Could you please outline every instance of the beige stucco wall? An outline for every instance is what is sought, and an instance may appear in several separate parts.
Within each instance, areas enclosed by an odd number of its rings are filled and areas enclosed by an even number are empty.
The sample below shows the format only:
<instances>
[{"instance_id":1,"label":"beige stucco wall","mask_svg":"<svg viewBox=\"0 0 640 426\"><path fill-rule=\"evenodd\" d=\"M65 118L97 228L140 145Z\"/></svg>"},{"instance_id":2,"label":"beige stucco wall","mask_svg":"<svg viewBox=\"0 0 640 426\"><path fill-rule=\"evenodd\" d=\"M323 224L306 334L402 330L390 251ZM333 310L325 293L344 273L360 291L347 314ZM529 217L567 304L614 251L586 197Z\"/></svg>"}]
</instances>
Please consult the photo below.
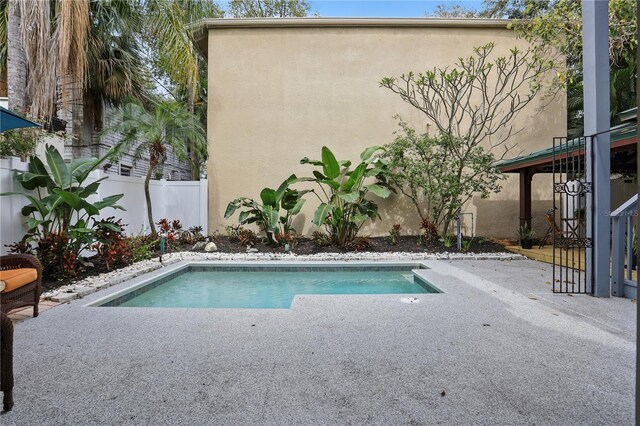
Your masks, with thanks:
<instances>
[{"instance_id":1,"label":"beige stucco wall","mask_svg":"<svg viewBox=\"0 0 640 426\"><path fill-rule=\"evenodd\" d=\"M471 56L473 47L492 41L497 42L496 53L504 52L521 42L507 28L453 27L424 25L412 26L342 26L333 22L330 26L314 26L228 27L209 22L208 44L209 231L223 230L226 225L237 223L237 216L227 221L223 217L228 202L239 196L257 197L264 186L276 187L291 174L310 175L313 167L299 164L301 157L319 158L322 145L330 147L339 159L356 159L365 147L393 142L397 121L393 117L398 114L420 131L427 131L427 118L390 91L378 86L382 77L450 65L460 56ZM518 223L518 178L513 176L505 183L503 191L487 200L474 200L467 209L475 214L477 234L512 238ZM566 134L565 102L559 97L542 112L538 112L540 101L533 102L518 118L518 128L524 129L512 140L520 146L513 154L549 147L553 136ZM408 229L417 229L418 219L408 202L400 194L380 203L382 219L363 231L370 235L386 234L392 223L401 223ZM544 212L552 203L536 201L547 197L549 185L544 178L537 177L534 182L534 212ZM311 220L318 201L310 197L303 212L295 223L299 232L313 232Z\"/></svg>"}]
</instances>

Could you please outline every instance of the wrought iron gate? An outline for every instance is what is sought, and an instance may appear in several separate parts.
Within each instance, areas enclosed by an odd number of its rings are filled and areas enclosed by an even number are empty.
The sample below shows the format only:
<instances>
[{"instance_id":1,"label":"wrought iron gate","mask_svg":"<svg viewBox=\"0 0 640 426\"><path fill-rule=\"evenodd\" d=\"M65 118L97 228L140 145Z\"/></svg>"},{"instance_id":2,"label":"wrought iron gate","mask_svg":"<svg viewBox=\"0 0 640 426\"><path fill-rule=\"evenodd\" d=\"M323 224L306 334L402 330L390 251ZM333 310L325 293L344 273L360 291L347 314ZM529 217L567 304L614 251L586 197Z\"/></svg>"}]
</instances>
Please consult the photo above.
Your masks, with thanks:
<instances>
[{"instance_id":1,"label":"wrought iron gate","mask_svg":"<svg viewBox=\"0 0 640 426\"><path fill-rule=\"evenodd\" d=\"M593 293L592 269L587 267L587 256L593 256L593 247L592 232L588 227L591 223L592 212L588 210L587 206L592 206L593 188L592 183L587 181L588 171L592 170L591 165L587 164L586 149L588 145L593 143L593 138L585 137L569 140L564 137L555 137L553 143L553 211L548 212L553 216L555 232L553 232L553 275L552 288L554 293Z\"/></svg>"}]
</instances>

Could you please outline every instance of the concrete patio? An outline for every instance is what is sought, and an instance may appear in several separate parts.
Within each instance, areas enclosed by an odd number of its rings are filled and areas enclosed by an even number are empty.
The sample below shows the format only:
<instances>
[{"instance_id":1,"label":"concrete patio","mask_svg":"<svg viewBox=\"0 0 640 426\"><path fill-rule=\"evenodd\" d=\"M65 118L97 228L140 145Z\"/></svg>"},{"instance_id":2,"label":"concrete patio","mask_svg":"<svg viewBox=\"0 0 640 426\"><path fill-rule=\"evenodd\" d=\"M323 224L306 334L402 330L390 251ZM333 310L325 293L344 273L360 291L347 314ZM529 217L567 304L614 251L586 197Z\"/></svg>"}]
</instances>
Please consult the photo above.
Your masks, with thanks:
<instances>
[{"instance_id":1,"label":"concrete patio","mask_svg":"<svg viewBox=\"0 0 640 426\"><path fill-rule=\"evenodd\" d=\"M403 304L398 295L342 296L297 296L290 310L174 309L84 307L88 303L129 286L124 283L43 312L40 317L21 320L15 324L15 408L0 418L3 425L94 424L205 424L488 424L603 424L632 425L634 420L635 381L636 304L628 299L599 299L588 296L553 295L550 289L550 265L530 260L436 261L423 262L433 269L421 272L446 293L419 295L420 304Z\"/></svg>"}]
</instances>

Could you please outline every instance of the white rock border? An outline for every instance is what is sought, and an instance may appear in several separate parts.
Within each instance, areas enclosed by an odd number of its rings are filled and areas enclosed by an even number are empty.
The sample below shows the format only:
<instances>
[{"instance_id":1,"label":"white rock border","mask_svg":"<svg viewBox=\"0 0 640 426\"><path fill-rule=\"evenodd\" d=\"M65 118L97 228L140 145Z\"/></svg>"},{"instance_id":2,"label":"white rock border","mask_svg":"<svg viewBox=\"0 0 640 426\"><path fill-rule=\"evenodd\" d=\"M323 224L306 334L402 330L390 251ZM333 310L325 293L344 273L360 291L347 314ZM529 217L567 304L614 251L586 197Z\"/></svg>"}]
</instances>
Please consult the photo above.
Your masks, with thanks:
<instances>
[{"instance_id":1,"label":"white rock border","mask_svg":"<svg viewBox=\"0 0 640 426\"><path fill-rule=\"evenodd\" d=\"M302 255L278 253L224 253L178 252L164 255L162 264L158 258L139 262L118 270L90 277L42 294L41 300L49 300L60 303L64 303L135 278L141 275L181 261L198 261L209 260L232 261L372 261L417 260L524 260L528 257L518 254L504 252L498 253L446 253L382 252L319 253L310 255Z\"/></svg>"}]
</instances>

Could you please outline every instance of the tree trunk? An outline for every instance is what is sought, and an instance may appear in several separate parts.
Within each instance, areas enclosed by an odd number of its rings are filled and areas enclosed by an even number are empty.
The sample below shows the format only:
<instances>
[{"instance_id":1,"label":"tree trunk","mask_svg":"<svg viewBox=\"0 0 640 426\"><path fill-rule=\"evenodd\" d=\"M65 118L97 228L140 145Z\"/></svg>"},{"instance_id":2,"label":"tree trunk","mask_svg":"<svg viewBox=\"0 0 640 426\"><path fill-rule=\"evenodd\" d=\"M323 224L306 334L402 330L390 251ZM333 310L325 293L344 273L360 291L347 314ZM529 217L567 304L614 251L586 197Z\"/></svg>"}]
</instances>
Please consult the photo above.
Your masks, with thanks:
<instances>
[{"instance_id":1,"label":"tree trunk","mask_svg":"<svg viewBox=\"0 0 640 426\"><path fill-rule=\"evenodd\" d=\"M200 159L196 149L194 141L188 141L188 145L190 146L190 158L191 162L190 166L191 170L191 175L192 180L196 181L200 181ZM193 93L189 90L188 101L188 109L191 114L194 114L195 110L195 101Z\"/></svg>"},{"instance_id":2,"label":"tree trunk","mask_svg":"<svg viewBox=\"0 0 640 426\"><path fill-rule=\"evenodd\" d=\"M0 97L8 97L8 93L7 90L8 89L7 82L7 72L6 68L1 71L0 72Z\"/></svg>"},{"instance_id":3,"label":"tree trunk","mask_svg":"<svg viewBox=\"0 0 640 426\"><path fill-rule=\"evenodd\" d=\"M153 161L150 161L149 167L145 178L144 187L145 195L147 206L147 211L150 228L152 234L156 234L156 231L153 219L152 212L152 207L151 202L150 191L149 187L152 174L156 166Z\"/></svg>"},{"instance_id":4,"label":"tree trunk","mask_svg":"<svg viewBox=\"0 0 640 426\"><path fill-rule=\"evenodd\" d=\"M8 94L8 103L9 109L20 112L25 112L27 107L26 94L26 76L27 70L25 53L21 35L21 16L19 0L9 0L8 22L7 55L7 72Z\"/></svg>"},{"instance_id":5,"label":"tree trunk","mask_svg":"<svg viewBox=\"0 0 640 426\"><path fill-rule=\"evenodd\" d=\"M191 148L191 153L190 151L191 159L191 170L192 180L196 181L200 181L200 159L196 151L195 144L191 141L189 141Z\"/></svg>"}]
</instances>

